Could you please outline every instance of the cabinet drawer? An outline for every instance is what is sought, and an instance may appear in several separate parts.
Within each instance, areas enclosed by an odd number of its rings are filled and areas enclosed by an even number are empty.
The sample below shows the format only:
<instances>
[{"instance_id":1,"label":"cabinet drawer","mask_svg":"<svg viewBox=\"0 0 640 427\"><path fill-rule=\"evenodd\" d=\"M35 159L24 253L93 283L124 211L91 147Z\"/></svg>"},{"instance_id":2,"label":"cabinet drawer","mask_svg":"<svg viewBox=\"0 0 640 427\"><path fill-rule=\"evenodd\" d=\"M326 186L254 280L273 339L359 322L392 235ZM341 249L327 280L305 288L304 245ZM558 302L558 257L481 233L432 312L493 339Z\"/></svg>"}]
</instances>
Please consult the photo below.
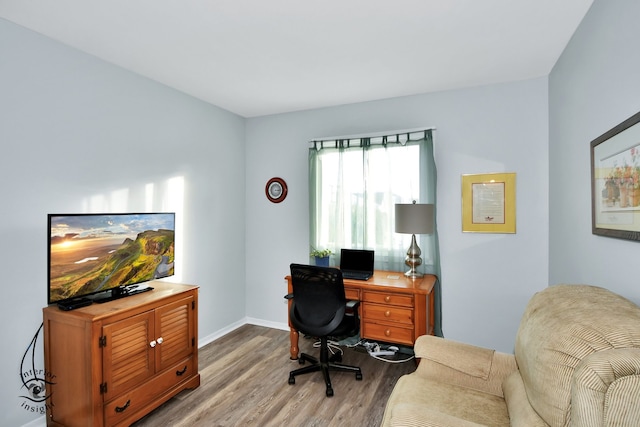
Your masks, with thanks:
<instances>
[{"instance_id":1,"label":"cabinet drawer","mask_svg":"<svg viewBox=\"0 0 640 427\"><path fill-rule=\"evenodd\" d=\"M413 347L414 343L413 329L404 328L399 326L392 326L368 322L363 322L363 325L361 334L363 338L408 345Z\"/></svg>"},{"instance_id":2,"label":"cabinet drawer","mask_svg":"<svg viewBox=\"0 0 640 427\"><path fill-rule=\"evenodd\" d=\"M399 305L397 306L414 307L414 302L412 295L399 294L387 292L387 293L378 292L364 291L363 294L362 300L366 302L370 302L382 304Z\"/></svg>"},{"instance_id":3,"label":"cabinet drawer","mask_svg":"<svg viewBox=\"0 0 640 427\"><path fill-rule=\"evenodd\" d=\"M141 410L148 404L156 399L158 395L165 392L174 386L196 374L193 358L189 358L175 365L171 368L128 392L114 399L104 407L104 413L105 425L112 426L118 424Z\"/></svg>"},{"instance_id":4,"label":"cabinet drawer","mask_svg":"<svg viewBox=\"0 0 640 427\"><path fill-rule=\"evenodd\" d=\"M365 321L374 320L380 320L400 323L408 325L413 325L413 309L411 308L399 307L386 305L366 303L363 303L362 315Z\"/></svg>"}]
</instances>

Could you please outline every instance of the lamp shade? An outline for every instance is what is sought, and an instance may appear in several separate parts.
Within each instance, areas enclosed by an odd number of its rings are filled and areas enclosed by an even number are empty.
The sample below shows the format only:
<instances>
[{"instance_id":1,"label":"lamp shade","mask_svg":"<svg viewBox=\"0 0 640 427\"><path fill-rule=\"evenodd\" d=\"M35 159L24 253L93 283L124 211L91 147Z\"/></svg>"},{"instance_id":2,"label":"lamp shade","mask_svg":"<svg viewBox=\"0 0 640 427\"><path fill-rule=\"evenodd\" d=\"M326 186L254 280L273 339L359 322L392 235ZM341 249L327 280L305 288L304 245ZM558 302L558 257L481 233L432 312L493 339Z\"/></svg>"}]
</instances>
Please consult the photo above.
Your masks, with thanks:
<instances>
[{"instance_id":1,"label":"lamp shade","mask_svg":"<svg viewBox=\"0 0 640 427\"><path fill-rule=\"evenodd\" d=\"M395 204L395 233L414 234L429 234L433 233L434 225L434 204Z\"/></svg>"}]
</instances>

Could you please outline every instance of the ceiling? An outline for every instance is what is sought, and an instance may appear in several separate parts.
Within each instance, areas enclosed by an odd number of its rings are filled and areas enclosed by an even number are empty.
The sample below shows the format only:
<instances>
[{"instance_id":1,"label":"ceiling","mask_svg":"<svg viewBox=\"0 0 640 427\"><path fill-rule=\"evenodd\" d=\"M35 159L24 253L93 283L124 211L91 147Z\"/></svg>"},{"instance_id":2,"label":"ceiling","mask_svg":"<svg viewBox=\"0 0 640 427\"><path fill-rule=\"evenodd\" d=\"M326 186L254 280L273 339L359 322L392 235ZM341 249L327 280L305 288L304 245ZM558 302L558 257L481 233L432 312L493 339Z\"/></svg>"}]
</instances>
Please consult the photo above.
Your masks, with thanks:
<instances>
[{"instance_id":1,"label":"ceiling","mask_svg":"<svg viewBox=\"0 0 640 427\"><path fill-rule=\"evenodd\" d=\"M0 17L107 61L245 117L251 117L445 90L547 76L594 0L170 0L0 0Z\"/></svg>"}]
</instances>

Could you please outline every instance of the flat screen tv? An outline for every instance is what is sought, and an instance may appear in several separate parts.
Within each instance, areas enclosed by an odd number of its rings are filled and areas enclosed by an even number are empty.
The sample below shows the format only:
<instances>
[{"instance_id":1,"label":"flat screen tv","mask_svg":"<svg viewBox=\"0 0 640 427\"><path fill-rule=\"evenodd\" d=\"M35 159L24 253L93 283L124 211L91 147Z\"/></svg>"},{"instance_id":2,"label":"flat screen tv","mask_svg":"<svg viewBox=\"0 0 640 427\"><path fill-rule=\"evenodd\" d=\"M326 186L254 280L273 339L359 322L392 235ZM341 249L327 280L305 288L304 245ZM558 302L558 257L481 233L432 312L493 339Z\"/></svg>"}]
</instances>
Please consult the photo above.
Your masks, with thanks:
<instances>
[{"instance_id":1,"label":"flat screen tv","mask_svg":"<svg viewBox=\"0 0 640 427\"><path fill-rule=\"evenodd\" d=\"M175 213L130 213L116 214L104 213L102 214L48 214L48 304L57 303L62 309L69 309L130 295L137 284L174 275ZM145 286L139 289L149 289Z\"/></svg>"}]
</instances>

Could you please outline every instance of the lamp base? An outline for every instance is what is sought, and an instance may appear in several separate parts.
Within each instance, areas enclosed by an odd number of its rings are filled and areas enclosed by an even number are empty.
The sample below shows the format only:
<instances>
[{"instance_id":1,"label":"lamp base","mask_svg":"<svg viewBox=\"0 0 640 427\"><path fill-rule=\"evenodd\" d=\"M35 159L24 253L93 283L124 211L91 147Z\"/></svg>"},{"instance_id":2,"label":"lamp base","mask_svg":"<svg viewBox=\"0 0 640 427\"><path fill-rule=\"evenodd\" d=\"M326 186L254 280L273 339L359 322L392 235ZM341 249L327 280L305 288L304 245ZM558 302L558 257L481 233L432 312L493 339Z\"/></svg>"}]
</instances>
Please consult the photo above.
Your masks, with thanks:
<instances>
[{"instance_id":1,"label":"lamp base","mask_svg":"<svg viewBox=\"0 0 640 427\"><path fill-rule=\"evenodd\" d=\"M407 277L413 279L425 276L417 271L417 267L422 264L421 251L416 242L415 234L413 234L412 237L411 245L407 251L407 255L405 259L405 264L411 268L403 274Z\"/></svg>"},{"instance_id":2,"label":"lamp base","mask_svg":"<svg viewBox=\"0 0 640 427\"><path fill-rule=\"evenodd\" d=\"M410 270L406 272L403 274L407 277L412 279L421 278L425 275L423 274L413 270Z\"/></svg>"}]
</instances>

